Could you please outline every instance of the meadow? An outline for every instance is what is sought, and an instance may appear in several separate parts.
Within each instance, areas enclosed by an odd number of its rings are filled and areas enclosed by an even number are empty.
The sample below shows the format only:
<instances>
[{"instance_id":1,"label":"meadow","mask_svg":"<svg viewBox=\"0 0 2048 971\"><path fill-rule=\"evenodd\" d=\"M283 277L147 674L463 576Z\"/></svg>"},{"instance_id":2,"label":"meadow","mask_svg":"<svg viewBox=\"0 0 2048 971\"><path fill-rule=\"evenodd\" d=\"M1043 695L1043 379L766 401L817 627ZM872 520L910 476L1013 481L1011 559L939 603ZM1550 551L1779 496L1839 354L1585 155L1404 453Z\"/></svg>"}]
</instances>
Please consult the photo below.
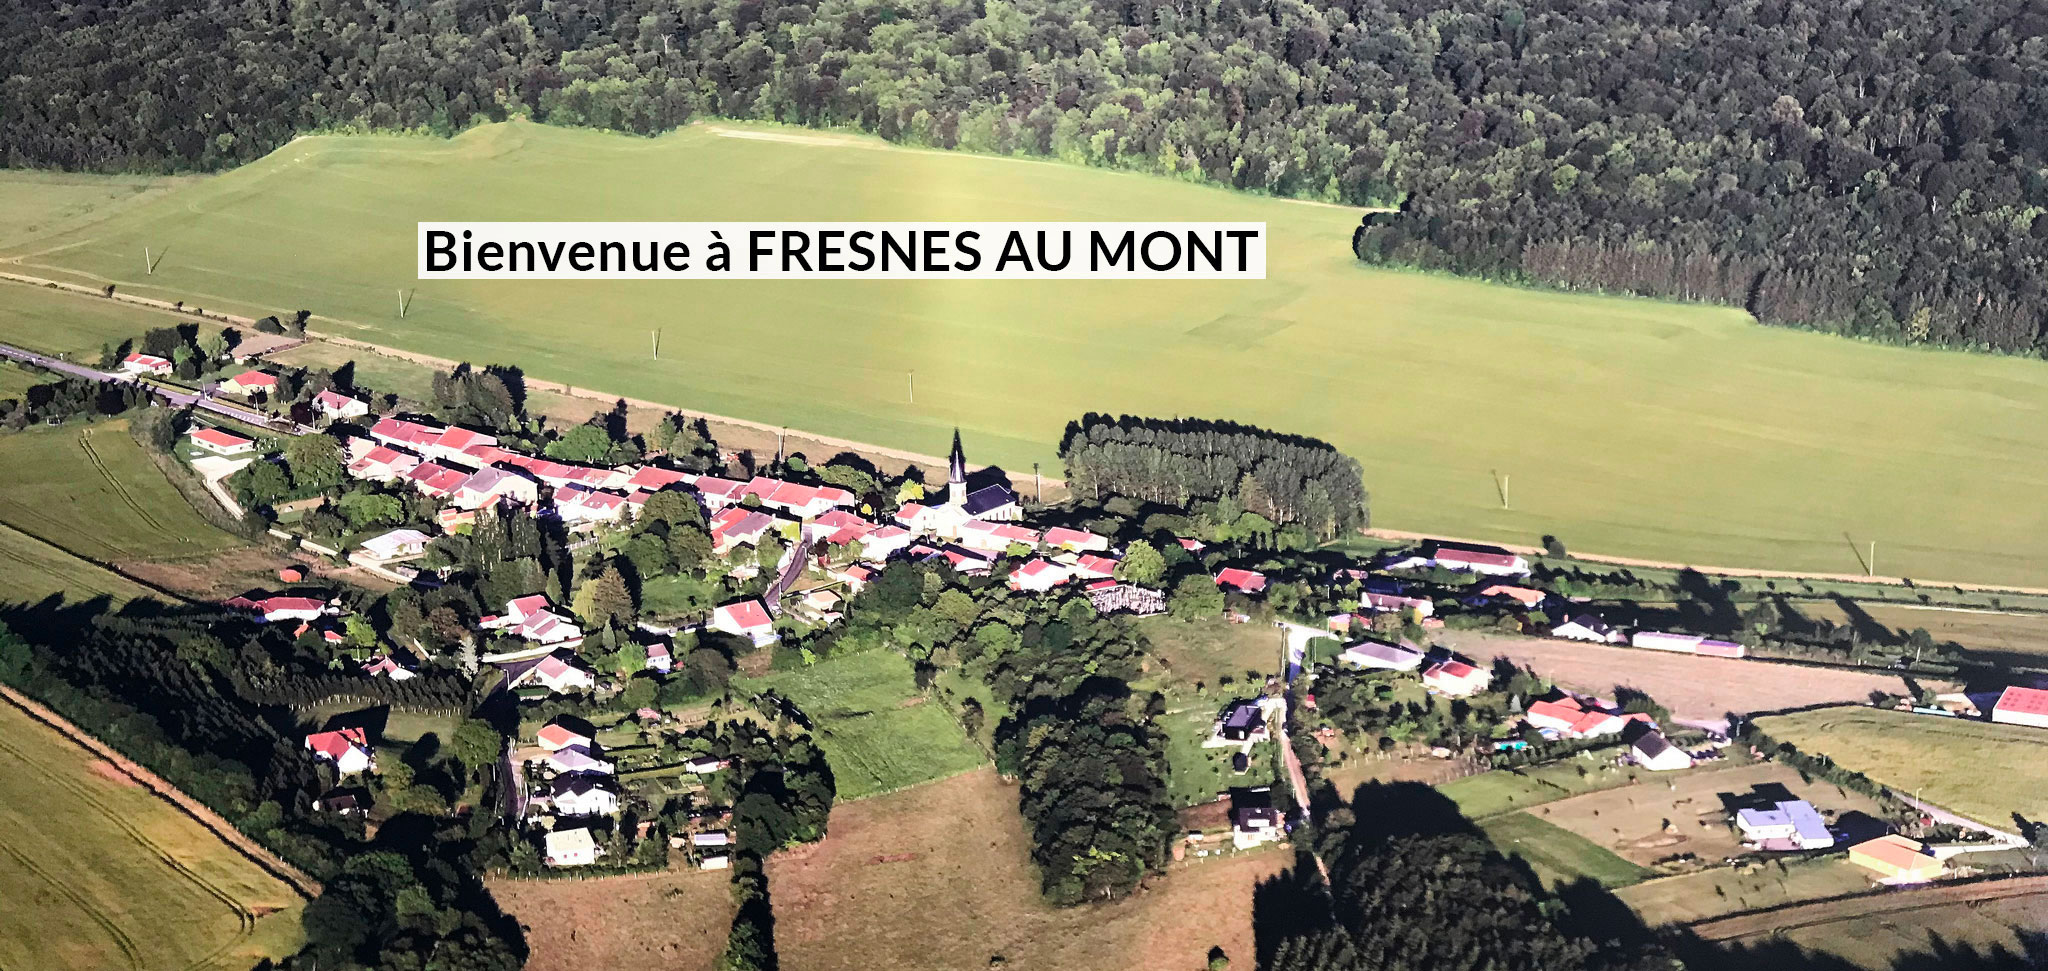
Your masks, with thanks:
<instances>
[{"instance_id":1,"label":"meadow","mask_svg":"<svg viewBox=\"0 0 2048 971\"><path fill-rule=\"evenodd\" d=\"M1580 835L1526 813L1513 813L1480 823L1481 830L1503 854L1523 861L1546 886L1556 887L1587 880L1609 889L1636 883L1650 875L1648 871Z\"/></svg>"},{"instance_id":2,"label":"meadow","mask_svg":"<svg viewBox=\"0 0 2048 971\"><path fill-rule=\"evenodd\" d=\"M934 454L960 426L972 460L1051 469L1064 423L1086 411L1217 416L1325 438L1364 462L1378 525L1525 542L1556 533L1577 549L1691 562L1826 571L1859 571L1852 547L1878 539L1887 572L1922 577L2048 585L2048 510L2034 500L2048 476L2048 370L2040 362L1886 347L1758 326L1734 309L1534 291L1357 266L1346 247L1360 212L1229 193L1164 179L1020 160L892 149L854 136L741 137L701 124L653 140L508 122L444 141L405 137L307 137L243 169L182 186L31 241L0 243L0 258L21 257L20 271L244 311L315 310L320 331L439 356L515 363L541 379ZM421 220L1165 220L1259 220L1269 225L1268 279L1231 282L557 282L415 281L415 224ZM0 182L0 214L15 211L39 186ZM143 246L167 250L153 277L141 275ZM1511 509L1496 490L1495 471L1511 478ZM400 288L417 289L404 319L396 313Z\"/></svg>"},{"instance_id":3,"label":"meadow","mask_svg":"<svg viewBox=\"0 0 2048 971\"><path fill-rule=\"evenodd\" d=\"M0 938L0 967L90 971L124 968L241 969L292 953L299 943L297 913L303 902L294 892L199 825L83 749L12 706L0 705L0 821L8 835L0 850Z\"/></svg>"},{"instance_id":4,"label":"meadow","mask_svg":"<svg viewBox=\"0 0 2048 971\"><path fill-rule=\"evenodd\" d=\"M827 660L795 670L734 682L746 694L772 689L795 702L814 725L814 732L832 768L840 800L859 799L950 776L984 763L983 755L967 738L956 716L936 699L916 691L910 661L891 651L877 650Z\"/></svg>"},{"instance_id":5,"label":"meadow","mask_svg":"<svg viewBox=\"0 0 2048 971\"><path fill-rule=\"evenodd\" d=\"M0 523L0 590L0 603L35 604L54 596L65 602L76 603L103 598L111 605L118 605L132 599L161 595L142 584L70 554L42 540Z\"/></svg>"},{"instance_id":6,"label":"meadow","mask_svg":"<svg viewBox=\"0 0 2048 971\"><path fill-rule=\"evenodd\" d=\"M1811 755L1825 755L1844 768L1861 773L1890 788L1995 827L2011 828L2015 812L2031 820L2048 819L2048 761L2041 757L2048 730L1860 707L1833 707L1756 719L1758 729Z\"/></svg>"},{"instance_id":7,"label":"meadow","mask_svg":"<svg viewBox=\"0 0 2048 971\"><path fill-rule=\"evenodd\" d=\"M0 438L0 466L9 469L8 485L0 493L0 522L72 553L101 562L178 558L210 554L242 545L241 540L204 522L164 477L128 431L125 420L32 429Z\"/></svg>"}]
</instances>

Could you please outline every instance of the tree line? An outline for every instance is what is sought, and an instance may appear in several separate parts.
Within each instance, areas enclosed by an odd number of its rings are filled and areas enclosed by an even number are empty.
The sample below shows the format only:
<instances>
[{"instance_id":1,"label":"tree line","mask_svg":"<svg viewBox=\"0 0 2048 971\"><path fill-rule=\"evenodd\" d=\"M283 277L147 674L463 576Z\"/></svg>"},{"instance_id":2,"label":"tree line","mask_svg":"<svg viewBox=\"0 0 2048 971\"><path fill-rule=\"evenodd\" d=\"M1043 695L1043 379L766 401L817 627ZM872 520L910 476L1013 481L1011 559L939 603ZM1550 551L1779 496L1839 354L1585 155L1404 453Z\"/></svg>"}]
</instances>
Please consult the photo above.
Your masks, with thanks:
<instances>
[{"instance_id":1,"label":"tree line","mask_svg":"<svg viewBox=\"0 0 2048 971\"><path fill-rule=\"evenodd\" d=\"M1559 286L1721 302L1750 308L1765 322L1910 341L2040 354L2048 299L2048 179L2042 178L2044 53L2028 40L2048 30L2048 15L2019 0L1932 9L1902 0L1872 0L1847 12L1810 0L1744 5L1692 0L1648 6L1605 0L1422 4L1409 0L1227 0L1201 5L1164 1L1005 0L968 6L916 0L879 8L846 0L508 0L501 4L138 0L18 9L0 25L0 101L18 107L0 120L0 163L162 173L242 164L307 131L396 130L444 133L519 114L558 124L655 134L702 115L862 129L905 143L1136 170L1275 195L1401 207L1361 228L1354 249L1361 259Z\"/></svg>"},{"instance_id":2,"label":"tree line","mask_svg":"<svg viewBox=\"0 0 2048 971\"><path fill-rule=\"evenodd\" d=\"M1368 496L1358 462L1324 442L1239 424L1197 419L1153 419L1089 414L1067 426L1061 446L1071 492L1098 500L1113 495L1184 509L1196 501L1233 497L1238 508L1275 523L1300 525L1314 538L1323 541L1366 525Z\"/></svg>"}]
</instances>

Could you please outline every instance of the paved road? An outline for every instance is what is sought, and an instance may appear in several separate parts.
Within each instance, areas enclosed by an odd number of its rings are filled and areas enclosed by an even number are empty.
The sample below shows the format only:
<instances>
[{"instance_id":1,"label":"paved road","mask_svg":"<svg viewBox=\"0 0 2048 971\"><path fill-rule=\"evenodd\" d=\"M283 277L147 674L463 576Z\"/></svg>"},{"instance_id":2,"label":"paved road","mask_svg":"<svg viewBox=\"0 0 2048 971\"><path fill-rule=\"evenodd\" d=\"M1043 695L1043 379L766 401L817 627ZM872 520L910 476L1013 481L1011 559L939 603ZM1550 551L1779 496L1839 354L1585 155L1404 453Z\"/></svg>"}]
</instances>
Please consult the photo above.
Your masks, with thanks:
<instances>
[{"instance_id":1,"label":"paved road","mask_svg":"<svg viewBox=\"0 0 2048 971\"><path fill-rule=\"evenodd\" d=\"M143 383L133 375L103 372L99 370L9 345L0 344L0 357L31 363L52 371L97 382L134 385L140 387L178 407L192 407L253 425L295 435L306 434L313 429L290 423L281 423L266 415L203 395L179 391L159 385Z\"/></svg>"}]
</instances>

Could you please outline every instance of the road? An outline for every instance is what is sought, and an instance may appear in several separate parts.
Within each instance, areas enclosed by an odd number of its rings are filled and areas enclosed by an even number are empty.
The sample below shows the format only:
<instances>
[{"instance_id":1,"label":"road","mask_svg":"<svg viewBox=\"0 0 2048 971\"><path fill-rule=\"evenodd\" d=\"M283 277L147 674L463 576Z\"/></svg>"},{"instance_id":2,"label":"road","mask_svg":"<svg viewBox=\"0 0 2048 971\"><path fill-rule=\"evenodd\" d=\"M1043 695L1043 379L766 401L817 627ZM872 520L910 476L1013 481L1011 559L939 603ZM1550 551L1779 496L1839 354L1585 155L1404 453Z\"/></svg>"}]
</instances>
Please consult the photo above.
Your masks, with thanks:
<instances>
[{"instance_id":1,"label":"road","mask_svg":"<svg viewBox=\"0 0 2048 971\"><path fill-rule=\"evenodd\" d=\"M143 383L133 375L106 372L13 346L0 343L0 357L28 363L65 375L103 383L126 384L143 388L176 407L191 407L255 426L296 435L306 434L313 429L288 423L282 428L269 416L204 395L180 391L159 385Z\"/></svg>"},{"instance_id":2,"label":"road","mask_svg":"<svg viewBox=\"0 0 2048 971\"><path fill-rule=\"evenodd\" d=\"M2001 830L1957 814L1903 793L1892 791L1902 801L1921 811L1938 823L1954 825L1964 829L1984 833L2007 848L2018 848L2030 845L2026 839L2017 833Z\"/></svg>"},{"instance_id":3,"label":"road","mask_svg":"<svg viewBox=\"0 0 2048 971\"><path fill-rule=\"evenodd\" d=\"M1309 787L1298 756L1291 743L1287 724L1296 701L1293 683L1302 671L1306 644L1316 637L1329 636L1328 632L1284 621L1277 621L1275 626L1282 629L1281 648L1282 667L1287 684L1282 719L1274 728L1275 740L1280 747L1295 807L1302 825L1312 822ZM1330 884L1330 872L1322 857L1309 846L1310 854L1318 866L1326 891Z\"/></svg>"}]
</instances>

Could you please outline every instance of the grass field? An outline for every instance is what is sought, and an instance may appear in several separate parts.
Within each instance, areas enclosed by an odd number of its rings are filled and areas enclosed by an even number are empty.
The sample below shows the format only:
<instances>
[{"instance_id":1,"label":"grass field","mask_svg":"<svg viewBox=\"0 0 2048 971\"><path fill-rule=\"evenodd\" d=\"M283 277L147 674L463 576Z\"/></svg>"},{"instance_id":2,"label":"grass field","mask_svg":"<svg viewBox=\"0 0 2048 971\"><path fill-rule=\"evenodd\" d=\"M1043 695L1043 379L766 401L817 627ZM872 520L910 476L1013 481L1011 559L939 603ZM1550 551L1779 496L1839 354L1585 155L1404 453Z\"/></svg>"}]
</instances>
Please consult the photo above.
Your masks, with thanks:
<instances>
[{"instance_id":1,"label":"grass field","mask_svg":"<svg viewBox=\"0 0 2048 971\"><path fill-rule=\"evenodd\" d=\"M1649 925L1692 922L1730 914L1776 907L1800 901L1828 898L1867 891L1873 886L1869 871L1848 863L1843 856L1803 860L1779 859L1650 880L1617 890L1616 896Z\"/></svg>"},{"instance_id":2,"label":"grass field","mask_svg":"<svg viewBox=\"0 0 2048 971\"><path fill-rule=\"evenodd\" d=\"M84 750L11 706L0 705L0 825L7 834L0 852L0 967L52 971L117 969L241 969L291 953L298 945L300 897L199 825Z\"/></svg>"},{"instance_id":3,"label":"grass field","mask_svg":"<svg viewBox=\"0 0 2048 971\"><path fill-rule=\"evenodd\" d=\"M0 521L73 553L104 562L195 556L214 553L240 545L242 541L204 522L168 482L119 420L95 424L37 428L0 438L0 466L9 470L6 487L0 490Z\"/></svg>"},{"instance_id":4,"label":"grass field","mask_svg":"<svg viewBox=\"0 0 2048 971\"><path fill-rule=\"evenodd\" d=\"M1775 762L1733 766L1717 763L1685 772L1651 774L1632 784L1574 796L1530 810L1530 814L1575 834L1636 864L1649 865L1682 853L1710 862L1746 853L1729 821L1732 808L1748 805L1767 794L1774 800L1788 796L1808 801L1839 824L1849 823L1844 832L1872 837L1883 833L1882 810L1873 799L1826 782L1806 780L1796 769Z\"/></svg>"},{"instance_id":5,"label":"grass field","mask_svg":"<svg viewBox=\"0 0 2048 971\"><path fill-rule=\"evenodd\" d=\"M1470 819L1483 821L1488 818L1553 802L1586 792L1630 784L1656 774L1636 767L1620 767L1613 764L1606 753L1587 753L1575 758L1514 770L1494 770L1454 780L1437 786L1438 791L1456 804L1461 814Z\"/></svg>"},{"instance_id":6,"label":"grass field","mask_svg":"<svg viewBox=\"0 0 2048 971\"><path fill-rule=\"evenodd\" d=\"M34 604L54 595L73 603L104 597L114 605L136 598L156 595L149 588L66 552L34 537L0 524L0 603Z\"/></svg>"},{"instance_id":7,"label":"grass field","mask_svg":"<svg viewBox=\"0 0 2048 971\"><path fill-rule=\"evenodd\" d=\"M2024 955L2038 955L2041 937L2048 932L2048 909L2038 897L1949 904L1869 915L1776 932L1769 940L1796 945L1812 952L1833 956L1870 971L1895 971L1909 955L1914 962L1902 966L1913 968L1935 967L1930 958L1946 958L1939 966L1961 968L2021 968L2039 966L2025 960ZM1751 971L1756 965L1752 963L1723 965L1688 963L1692 971Z\"/></svg>"},{"instance_id":8,"label":"grass field","mask_svg":"<svg viewBox=\"0 0 2048 971\"><path fill-rule=\"evenodd\" d=\"M767 863L781 967L794 971L862 971L879 968L985 971L990 968L1113 971L1203 968L1211 947L1221 947L1237 968L1253 967L1253 889L1293 861L1291 854L1273 850L1236 854L1175 866L1138 896L1112 903L1058 910L1041 900L1037 873L1028 860L1029 840L1017 811L1017 791L985 768L878 798L834 806L828 837L818 844L776 853Z\"/></svg>"},{"instance_id":9,"label":"grass field","mask_svg":"<svg viewBox=\"0 0 2048 971\"><path fill-rule=\"evenodd\" d=\"M915 691L911 662L896 653L878 650L829 660L801 669L738 682L742 691L755 692L770 688L793 700L811 720L834 773L839 799L859 799L951 775L983 763L983 756L968 740L956 717L939 702Z\"/></svg>"},{"instance_id":10,"label":"grass field","mask_svg":"<svg viewBox=\"0 0 2048 971\"><path fill-rule=\"evenodd\" d=\"M6 220L0 220L0 246L10 246L105 218L193 180L188 179L129 175L111 176L36 171L8 172L7 180L16 187L16 194L8 199Z\"/></svg>"},{"instance_id":11,"label":"grass field","mask_svg":"<svg viewBox=\"0 0 2048 971\"><path fill-rule=\"evenodd\" d=\"M1809 754L1824 754L1846 769L1858 771L1891 788L1993 826L2010 829L2014 812L2033 820L2048 819L2048 730L1857 707L1835 707L1757 719L1759 729Z\"/></svg>"},{"instance_id":12,"label":"grass field","mask_svg":"<svg viewBox=\"0 0 2048 971\"><path fill-rule=\"evenodd\" d=\"M1214 415L1326 438L1364 461L1380 525L1527 541L1554 532L1575 548L1708 563L1857 571L1850 543L1878 539L1888 571L1930 577L2048 584L2048 509L2033 501L2048 478L2048 368L2031 361L1898 349L1756 326L1737 310L1531 291L1356 266L1346 249L1358 212L1241 195L1160 179L1044 163L896 150L860 138L729 138L704 125L652 140L513 123L479 128L451 141L395 137L308 137L233 173L193 183L56 234L0 245L0 257L23 256L22 270L243 311L314 310L339 334L442 356L515 362L540 378L931 453L960 425L971 457L1015 467L1049 461L1064 424L1084 411ZM948 220L1199 219L1267 222L1270 278L1251 282L426 282L400 321L394 289L415 286L415 224L422 219ZM0 212L16 211L41 185L0 186ZM1944 497L1940 515L1898 516L1896 511L1929 494ZM1490 469L1514 476L1513 510L1501 509ZM169 250L152 277L140 273L144 245ZM647 352L653 329L665 331L660 362Z\"/></svg>"},{"instance_id":13,"label":"grass field","mask_svg":"<svg viewBox=\"0 0 2048 971\"><path fill-rule=\"evenodd\" d=\"M7 283L0 285L0 341L55 355L70 354L73 361L96 364L102 345L140 339L147 329L187 322L174 315L125 303L28 286ZM38 374L32 384L55 380L55 376ZM0 185L4 185L5 173L0 171ZM0 192L0 201L10 197Z\"/></svg>"},{"instance_id":14,"label":"grass field","mask_svg":"<svg viewBox=\"0 0 2048 971\"><path fill-rule=\"evenodd\" d=\"M673 869L668 871L587 879L524 880L497 878L486 884L499 905L522 925L530 954L524 971L697 971L714 967L726 941L732 914L730 879L726 872Z\"/></svg>"},{"instance_id":15,"label":"grass field","mask_svg":"<svg viewBox=\"0 0 2048 971\"><path fill-rule=\"evenodd\" d=\"M1523 811L1496 817L1481 824L1481 829L1502 853L1519 858L1548 886L1566 885L1585 879L1610 889L1636 883L1648 876L1649 871L1581 836Z\"/></svg>"}]
</instances>

